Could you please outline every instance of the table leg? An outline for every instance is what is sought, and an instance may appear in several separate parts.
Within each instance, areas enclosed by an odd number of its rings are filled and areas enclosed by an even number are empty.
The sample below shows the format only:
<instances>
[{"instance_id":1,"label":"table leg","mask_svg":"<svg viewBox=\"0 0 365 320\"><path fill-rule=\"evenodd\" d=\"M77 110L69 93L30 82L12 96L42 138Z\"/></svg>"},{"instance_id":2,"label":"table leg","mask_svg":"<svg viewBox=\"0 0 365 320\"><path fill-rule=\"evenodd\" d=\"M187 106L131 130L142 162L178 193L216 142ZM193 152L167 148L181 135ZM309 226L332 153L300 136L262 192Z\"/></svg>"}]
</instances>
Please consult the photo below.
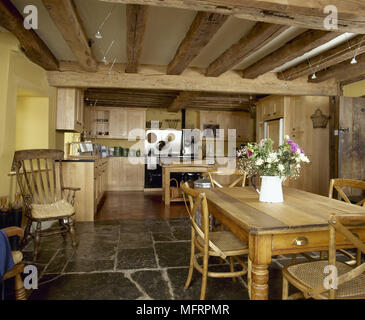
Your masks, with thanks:
<instances>
[{"instance_id":1,"label":"table leg","mask_svg":"<svg viewBox=\"0 0 365 320\"><path fill-rule=\"evenodd\" d=\"M249 240L249 258L252 262L251 277L251 292L250 290L252 300L268 300L268 293L269 285L268 287L269 274L268 267L271 262L271 254L272 256L271 247L271 235L250 235Z\"/></svg>"},{"instance_id":2,"label":"table leg","mask_svg":"<svg viewBox=\"0 0 365 320\"><path fill-rule=\"evenodd\" d=\"M164 170L164 178L163 176L164 182L164 191L163 189L164 195L164 201L165 205L170 205L170 170L167 168L163 168Z\"/></svg>"}]
</instances>

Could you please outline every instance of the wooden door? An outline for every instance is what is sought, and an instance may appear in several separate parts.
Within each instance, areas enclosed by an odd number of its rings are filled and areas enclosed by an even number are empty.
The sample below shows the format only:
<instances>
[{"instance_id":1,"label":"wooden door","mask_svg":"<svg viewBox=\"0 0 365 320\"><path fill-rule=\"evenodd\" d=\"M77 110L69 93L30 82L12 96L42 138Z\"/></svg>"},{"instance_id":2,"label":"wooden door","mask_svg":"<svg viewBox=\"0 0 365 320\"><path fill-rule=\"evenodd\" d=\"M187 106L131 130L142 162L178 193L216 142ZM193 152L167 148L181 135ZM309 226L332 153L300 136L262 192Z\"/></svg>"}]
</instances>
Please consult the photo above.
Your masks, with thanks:
<instances>
[{"instance_id":1,"label":"wooden door","mask_svg":"<svg viewBox=\"0 0 365 320\"><path fill-rule=\"evenodd\" d=\"M110 132L110 138L127 138L128 131L127 126L127 122L126 111L120 108L110 108L109 126Z\"/></svg>"},{"instance_id":2,"label":"wooden door","mask_svg":"<svg viewBox=\"0 0 365 320\"><path fill-rule=\"evenodd\" d=\"M126 134L127 139L129 134L132 130L136 129L140 129L145 130L146 114L145 110L128 110L127 113L127 124L128 130ZM132 134L132 137L136 137L134 136L139 132L134 132L134 134Z\"/></svg>"},{"instance_id":3,"label":"wooden door","mask_svg":"<svg viewBox=\"0 0 365 320\"><path fill-rule=\"evenodd\" d=\"M365 180L365 98L360 98L340 97L339 124L339 152L338 156L339 160L339 177L343 178L361 180ZM353 190L346 190L351 196L355 197L360 195L359 191Z\"/></svg>"},{"instance_id":4,"label":"wooden door","mask_svg":"<svg viewBox=\"0 0 365 320\"><path fill-rule=\"evenodd\" d=\"M273 121L268 121L267 124L267 133L266 138L269 138L273 140L274 142L273 148L276 149L277 149L280 143L280 120L275 120Z\"/></svg>"}]
</instances>

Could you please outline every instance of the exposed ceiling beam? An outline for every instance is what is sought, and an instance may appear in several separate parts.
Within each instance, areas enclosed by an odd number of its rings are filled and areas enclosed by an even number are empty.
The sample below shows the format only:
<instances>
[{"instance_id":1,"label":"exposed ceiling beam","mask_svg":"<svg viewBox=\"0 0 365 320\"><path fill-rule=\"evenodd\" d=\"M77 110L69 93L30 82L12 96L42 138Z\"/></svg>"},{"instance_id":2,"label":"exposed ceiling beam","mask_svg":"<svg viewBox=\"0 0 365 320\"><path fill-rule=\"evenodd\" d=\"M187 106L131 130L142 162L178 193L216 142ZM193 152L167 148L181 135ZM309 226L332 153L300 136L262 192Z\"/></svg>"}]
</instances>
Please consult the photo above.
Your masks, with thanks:
<instances>
[{"instance_id":1,"label":"exposed ceiling beam","mask_svg":"<svg viewBox=\"0 0 365 320\"><path fill-rule=\"evenodd\" d=\"M243 71L243 78L249 79L253 79L274 69L296 58L301 56L317 47L318 47L339 36L340 34L336 32L331 32L315 30L308 30L297 37L289 41L277 50L245 69Z\"/></svg>"},{"instance_id":2,"label":"exposed ceiling beam","mask_svg":"<svg viewBox=\"0 0 365 320\"><path fill-rule=\"evenodd\" d=\"M357 63L352 65L350 62L352 58L336 65L334 65L325 70L316 73L316 79L308 78L308 81L312 83L319 83L327 80L332 78L336 78L338 80L343 81L360 76L365 73L365 53L364 53L356 57Z\"/></svg>"},{"instance_id":3,"label":"exposed ceiling beam","mask_svg":"<svg viewBox=\"0 0 365 320\"><path fill-rule=\"evenodd\" d=\"M93 72L97 70L97 63L89 46L87 37L77 13L72 0L42 0L50 16L60 32L82 68L86 71Z\"/></svg>"},{"instance_id":4,"label":"exposed ceiling beam","mask_svg":"<svg viewBox=\"0 0 365 320\"><path fill-rule=\"evenodd\" d=\"M140 65L140 72L136 74L123 73L125 65L115 64L113 70L108 74L110 67L100 63L98 72L92 73L83 72L77 64L67 63L60 62L60 72L46 72L50 86L61 87L96 88L115 88L136 89L190 91L217 92L224 94L248 94L252 95L261 94L329 96L337 95L338 91L337 85L335 81L328 81L321 84L316 84L308 83L306 79L299 79L292 81L288 86L284 81L278 80L275 74L269 73L255 80L247 79L243 79L239 73L231 70L227 71L224 77L205 77L205 69L192 68L188 68L183 75L166 75L166 67L160 66Z\"/></svg>"},{"instance_id":5,"label":"exposed ceiling beam","mask_svg":"<svg viewBox=\"0 0 365 320\"><path fill-rule=\"evenodd\" d=\"M340 63L357 55L361 54L365 52L365 40L363 35L359 35L348 41L322 53L310 59L309 58L309 63L306 61L277 74L278 78L282 80L293 80L303 76L307 76L336 64Z\"/></svg>"},{"instance_id":6,"label":"exposed ceiling beam","mask_svg":"<svg viewBox=\"0 0 365 320\"><path fill-rule=\"evenodd\" d=\"M289 28L289 26L287 26L257 22L249 33L243 37L236 43L234 44L220 56L216 60L211 63L207 69L206 74L208 76L218 76L232 68L239 63L244 59L258 50L274 39L283 32Z\"/></svg>"},{"instance_id":7,"label":"exposed ceiling beam","mask_svg":"<svg viewBox=\"0 0 365 320\"><path fill-rule=\"evenodd\" d=\"M24 19L23 17L9 0L0 0L0 26L6 29L15 35L19 41L22 50L29 59L46 70L58 70L59 65L57 60L49 49L36 33L33 29L28 30L24 28Z\"/></svg>"},{"instance_id":8,"label":"exposed ceiling beam","mask_svg":"<svg viewBox=\"0 0 365 320\"><path fill-rule=\"evenodd\" d=\"M142 52L144 36L148 17L148 6L134 5L126 5L127 27L127 62L125 72L131 73L135 73L137 72L139 60Z\"/></svg>"},{"instance_id":9,"label":"exposed ceiling beam","mask_svg":"<svg viewBox=\"0 0 365 320\"><path fill-rule=\"evenodd\" d=\"M189 106L189 104L193 102L195 98L199 96L200 92L190 92L182 91L174 100L168 107L168 111L171 112L177 112Z\"/></svg>"},{"instance_id":10,"label":"exposed ceiling beam","mask_svg":"<svg viewBox=\"0 0 365 320\"><path fill-rule=\"evenodd\" d=\"M336 7L338 11L338 31L365 34L365 8L362 1L358 0L324 0L320 1L314 0L309 1L297 0L284 1L282 0L250 0L246 1L238 0L194 0L194 1L180 0L100 0L105 2L122 3L128 3L177 8L199 11L205 11L231 15L237 18L248 20L278 24L282 24L300 27L310 29L326 30L324 23L324 19L329 15L323 12L326 5L332 5Z\"/></svg>"},{"instance_id":11,"label":"exposed ceiling beam","mask_svg":"<svg viewBox=\"0 0 365 320\"><path fill-rule=\"evenodd\" d=\"M174 75L179 75L187 68L192 61L208 43L223 24L227 20L228 16L214 13L204 12L198 12L195 17L186 35L176 52L174 57L169 64L167 70L167 74Z\"/></svg>"}]
</instances>

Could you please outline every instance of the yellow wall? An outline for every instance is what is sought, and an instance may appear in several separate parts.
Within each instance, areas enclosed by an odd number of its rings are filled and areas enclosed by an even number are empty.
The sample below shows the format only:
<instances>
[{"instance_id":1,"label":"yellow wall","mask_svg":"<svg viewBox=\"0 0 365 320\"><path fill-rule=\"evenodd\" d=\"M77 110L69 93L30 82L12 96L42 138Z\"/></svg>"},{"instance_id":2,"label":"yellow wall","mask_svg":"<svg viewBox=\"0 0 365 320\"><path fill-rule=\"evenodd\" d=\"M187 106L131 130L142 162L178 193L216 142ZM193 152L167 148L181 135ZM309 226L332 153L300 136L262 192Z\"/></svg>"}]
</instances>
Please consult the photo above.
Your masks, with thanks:
<instances>
[{"instance_id":1,"label":"yellow wall","mask_svg":"<svg viewBox=\"0 0 365 320\"><path fill-rule=\"evenodd\" d=\"M7 174L10 171L13 157L16 146L16 112L18 91L21 89L34 94L40 97L44 97L49 100L48 115L48 119L43 120L45 126L48 126L48 148L54 148L56 145L56 89L48 85L45 70L29 61L19 49L19 45L17 40L11 33L5 32L0 32L0 175L1 179L0 190L0 195L9 195L10 191L10 179Z\"/></svg>"},{"instance_id":2,"label":"yellow wall","mask_svg":"<svg viewBox=\"0 0 365 320\"><path fill-rule=\"evenodd\" d=\"M16 150L49 148L49 125L48 121L49 115L49 99L46 97L18 97L16 108L16 141L15 148Z\"/></svg>"},{"instance_id":3,"label":"yellow wall","mask_svg":"<svg viewBox=\"0 0 365 320\"><path fill-rule=\"evenodd\" d=\"M343 91L344 96L349 97L360 97L365 95L365 80L357 82L344 86Z\"/></svg>"}]
</instances>

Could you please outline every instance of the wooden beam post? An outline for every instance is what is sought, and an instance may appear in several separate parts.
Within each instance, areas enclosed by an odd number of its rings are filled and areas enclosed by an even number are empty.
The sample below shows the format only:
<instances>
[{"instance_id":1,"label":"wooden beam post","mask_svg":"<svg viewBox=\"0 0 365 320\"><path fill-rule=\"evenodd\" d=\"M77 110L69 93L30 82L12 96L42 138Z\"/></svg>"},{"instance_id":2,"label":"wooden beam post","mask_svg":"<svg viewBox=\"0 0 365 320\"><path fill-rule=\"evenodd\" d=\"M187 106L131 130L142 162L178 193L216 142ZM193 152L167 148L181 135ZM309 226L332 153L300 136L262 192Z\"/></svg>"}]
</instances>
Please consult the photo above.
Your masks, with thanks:
<instances>
[{"instance_id":1,"label":"wooden beam post","mask_svg":"<svg viewBox=\"0 0 365 320\"><path fill-rule=\"evenodd\" d=\"M243 70L243 78L249 79L253 79L272 70L296 58L301 56L315 48L324 44L339 36L340 34L336 32L332 32L313 30L308 30L286 44L277 50L247 68Z\"/></svg>"},{"instance_id":2,"label":"wooden beam post","mask_svg":"<svg viewBox=\"0 0 365 320\"><path fill-rule=\"evenodd\" d=\"M148 6L136 5L126 5L127 25L127 62L125 72L132 73L136 73L137 71L139 60L142 52L143 46L143 42L146 26L148 15Z\"/></svg>"},{"instance_id":3,"label":"wooden beam post","mask_svg":"<svg viewBox=\"0 0 365 320\"><path fill-rule=\"evenodd\" d=\"M207 69L206 74L208 76L218 76L227 71L231 69L241 61L261 48L281 34L290 27L287 26L259 22L255 24L255 25L249 33L243 37L236 43L234 44L220 56L216 60L211 63Z\"/></svg>"},{"instance_id":4,"label":"wooden beam post","mask_svg":"<svg viewBox=\"0 0 365 320\"><path fill-rule=\"evenodd\" d=\"M306 61L277 74L278 78L282 80L293 80L303 76L307 76L336 64L340 63L346 60L351 59L354 55L354 51L357 55L365 53L365 40L363 35L359 35L346 42L320 54L310 59L309 63Z\"/></svg>"},{"instance_id":5,"label":"wooden beam post","mask_svg":"<svg viewBox=\"0 0 365 320\"><path fill-rule=\"evenodd\" d=\"M38 36L33 29L28 30L24 28L24 20L22 16L11 2L10 0L0 0L0 26L6 29L15 35L19 41L22 50L29 59L46 70L55 71L53 70L58 70L59 64L57 60L49 49L45 44Z\"/></svg>"},{"instance_id":6,"label":"wooden beam post","mask_svg":"<svg viewBox=\"0 0 365 320\"><path fill-rule=\"evenodd\" d=\"M177 112L187 107L195 98L199 96L200 93L198 92L188 92L184 91L180 93L168 107L168 111L171 112Z\"/></svg>"},{"instance_id":7,"label":"wooden beam post","mask_svg":"<svg viewBox=\"0 0 365 320\"><path fill-rule=\"evenodd\" d=\"M227 20L228 16L214 13L198 12L185 37L178 48L174 57L169 64L167 68L167 74L174 75L179 75L188 67L191 62L208 43L223 24Z\"/></svg>"},{"instance_id":8,"label":"wooden beam post","mask_svg":"<svg viewBox=\"0 0 365 320\"><path fill-rule=\"evenodd\" d=\"M69 0L42 0L42 1L54 23L57 27L82 68L86 71L95 72L97 69L97 63L89 46L87 37L81 22L74 6L73 1Z\"/></svg>"}]
</instances>

